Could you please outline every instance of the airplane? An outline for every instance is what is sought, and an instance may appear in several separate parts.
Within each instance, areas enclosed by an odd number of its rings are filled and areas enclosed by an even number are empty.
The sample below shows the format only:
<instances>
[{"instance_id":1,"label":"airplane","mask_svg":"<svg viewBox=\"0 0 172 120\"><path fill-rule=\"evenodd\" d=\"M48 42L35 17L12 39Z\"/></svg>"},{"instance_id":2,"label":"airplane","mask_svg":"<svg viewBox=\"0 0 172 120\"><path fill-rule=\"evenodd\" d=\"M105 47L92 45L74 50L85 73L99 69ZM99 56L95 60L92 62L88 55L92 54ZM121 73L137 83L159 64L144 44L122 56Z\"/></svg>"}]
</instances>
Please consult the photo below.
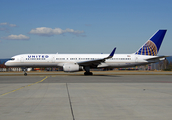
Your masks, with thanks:
<instances>
[{"instance_id":1,"label":"airplane","mask_svg":"<svg viewBox=\"0 0 172 120\"><path fill-rule=\"evenodd\" d=\"M114 48L110 54L57 54L23 54L17 55L13 57L5 63L6 66L11 67L23 67L24 69L24 73L25 77L27 75L26 70L26 68L31 67L62 67L64 72L75 72L85 70L84 76L85 75L93 75L93 73L89 71L92 68L122 68L131 67L149 64L151 63L155 63L164 59L169 56L157 56L158 53L162 42L166 33L167 30L158 30L147 42L134 53L130 54L116 54L114 55L116 48L117 47Z\"/></svg>"}]
</instances>

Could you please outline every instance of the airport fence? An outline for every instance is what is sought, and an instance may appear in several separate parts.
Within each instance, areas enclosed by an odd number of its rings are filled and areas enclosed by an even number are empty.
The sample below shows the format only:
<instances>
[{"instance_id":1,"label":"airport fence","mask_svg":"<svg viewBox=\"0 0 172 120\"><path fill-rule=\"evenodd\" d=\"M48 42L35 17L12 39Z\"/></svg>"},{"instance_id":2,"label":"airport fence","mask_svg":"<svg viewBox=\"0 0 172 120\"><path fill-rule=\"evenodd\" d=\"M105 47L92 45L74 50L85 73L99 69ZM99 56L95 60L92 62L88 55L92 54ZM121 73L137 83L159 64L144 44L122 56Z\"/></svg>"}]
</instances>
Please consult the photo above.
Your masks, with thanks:
<instances>
[{"instance_id":1,"label":"airport fence","mask_svg":"<svg viewBox=\"0 0 172 120\"><path fill-rule=\"evenodd\" d=\"M20 68L0 68L0 72L4 72L13 71L18 71L16 72L21 71L23 70Z\"/></svg>"}]
</instances>

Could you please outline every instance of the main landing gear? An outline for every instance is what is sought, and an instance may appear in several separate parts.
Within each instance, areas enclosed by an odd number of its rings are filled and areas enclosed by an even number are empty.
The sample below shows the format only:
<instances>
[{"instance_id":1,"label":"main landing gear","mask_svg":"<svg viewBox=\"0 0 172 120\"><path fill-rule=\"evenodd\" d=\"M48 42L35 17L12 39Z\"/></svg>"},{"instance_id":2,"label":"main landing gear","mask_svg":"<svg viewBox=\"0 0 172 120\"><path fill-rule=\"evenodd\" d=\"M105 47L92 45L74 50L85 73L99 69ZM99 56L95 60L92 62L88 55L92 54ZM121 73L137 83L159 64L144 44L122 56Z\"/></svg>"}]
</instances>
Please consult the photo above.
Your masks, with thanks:
<instances>
[{"instance_id":1,"label":"main landing gear","mask_svg":"<svg viewBox=\"0 0 172 120\"><path fill-rule=\"evenodd\" d=\"M93 75L92 71L91 73L90 71L90 67L84 67L84 70L87 72L84 72L84 75Z\"/></svg>"},{"instance_id":2,"label":"main landing gear","mask_svg":"<svg viewBox=\"0 0 172 120\"><path fill-rule=\"evenodd\" d=\"M93 73L91 72L84 72L84 75L93 75Z\"/></svg>"}]
</instances>

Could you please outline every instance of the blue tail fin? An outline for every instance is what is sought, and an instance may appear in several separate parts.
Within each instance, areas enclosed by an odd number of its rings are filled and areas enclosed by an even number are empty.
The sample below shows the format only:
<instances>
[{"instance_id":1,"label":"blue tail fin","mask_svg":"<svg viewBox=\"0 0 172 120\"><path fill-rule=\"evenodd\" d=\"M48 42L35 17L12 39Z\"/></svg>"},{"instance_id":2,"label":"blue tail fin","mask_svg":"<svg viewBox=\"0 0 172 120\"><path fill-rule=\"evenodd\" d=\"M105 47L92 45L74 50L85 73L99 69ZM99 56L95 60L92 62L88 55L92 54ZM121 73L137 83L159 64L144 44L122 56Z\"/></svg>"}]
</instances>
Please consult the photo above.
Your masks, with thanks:
<instances>
[{"instance_id":1,"label":"blue tail fin","mask_svg":"<svg viewBox=\"0 0 172 120\"><path fill-rule=\"evenodd\" d=\"M156 56L160 48L162 42L167 30L158 30L144 45L134 54L143 55L147 55Z\"/></svg>"}]
</instances>

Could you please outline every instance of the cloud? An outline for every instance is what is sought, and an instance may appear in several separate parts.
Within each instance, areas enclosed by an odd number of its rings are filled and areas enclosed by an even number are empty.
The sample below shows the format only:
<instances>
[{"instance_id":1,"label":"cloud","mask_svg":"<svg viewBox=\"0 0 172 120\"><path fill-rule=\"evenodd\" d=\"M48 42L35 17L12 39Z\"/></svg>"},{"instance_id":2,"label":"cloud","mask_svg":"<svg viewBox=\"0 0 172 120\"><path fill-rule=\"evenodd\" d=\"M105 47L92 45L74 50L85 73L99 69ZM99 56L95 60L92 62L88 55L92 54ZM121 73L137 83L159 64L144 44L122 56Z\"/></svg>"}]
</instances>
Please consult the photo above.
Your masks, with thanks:
<instances>
[{"instance_id":1,"label":"cloud","mask_svg":"<svg viewBox=\"0 0 172 120\"><path fill-rule=\"evenodd\" d=\"M9 23L0 23L0 25L7 25Z\"/></svg>"},{"instance_id":2,"label":"cloud","mask_svg":"<svg viewBox=\"0 0 172 120\"><path fill-rule=\"evenodd\" d=\"M9 29L5 28L1 28L0 26L0 31L7 31Z\"/></svg>"},{"instance_id":3,"label":"cloud","mask_svg":"<svg viewBox=\"0 0 172 120\"><path fill-rule=\"evenodd\" d=\"M31 31L28 33L37 35L42 36L49 36L58 35L66 33L71 33L77 35L84 33L84 31L75 30L68 28L64 30L63 30L60 28L53 28L55 29L44 27L39 27L41 28L36 28L31 30Z\"/></svg>"},{"instance_id":4,"label":"cloud","mask_svg":"<svg viewBox=\"0 0 172 120\"><path fill-rule=\"evenodd\" d=\"M12 35L14 34L10 35L6 37L1 37L1 39L12 40L27 40L31 38L29 37L21 34L19 35Z\"/></svg>"},{"instance_id":5,"label":"cloud","mask_svg":"<svg viewBox=\"0 0 172 120\"><path fill-rule=\"evenodd\" d=\"M16 27L18 25L13 24L9 24L10 27Z\"/></svg>"},{"instance_id":6,"label":"cloud","mask_svg":"<svg viewBox=\"0 0 172 120\"><path fill-rule=\"evenodd\" d=\"M9 32L10 28L9 30L9 27L14 27L18 26L14 24L10 24L6 22L2 23L0 23L0 31L4 31Z\"/></svg>"},{"instance_id":7,"label":"cloud","mask_svg":"<svg viewBox=\"0 0 172 120\"><path fill-rule=\"evenodd\" d=\"M0 23L0 26L5 26L16 27L18 25L12 24L10 24L6 22L2 23Z\"/></svg>"}]
</instances>

